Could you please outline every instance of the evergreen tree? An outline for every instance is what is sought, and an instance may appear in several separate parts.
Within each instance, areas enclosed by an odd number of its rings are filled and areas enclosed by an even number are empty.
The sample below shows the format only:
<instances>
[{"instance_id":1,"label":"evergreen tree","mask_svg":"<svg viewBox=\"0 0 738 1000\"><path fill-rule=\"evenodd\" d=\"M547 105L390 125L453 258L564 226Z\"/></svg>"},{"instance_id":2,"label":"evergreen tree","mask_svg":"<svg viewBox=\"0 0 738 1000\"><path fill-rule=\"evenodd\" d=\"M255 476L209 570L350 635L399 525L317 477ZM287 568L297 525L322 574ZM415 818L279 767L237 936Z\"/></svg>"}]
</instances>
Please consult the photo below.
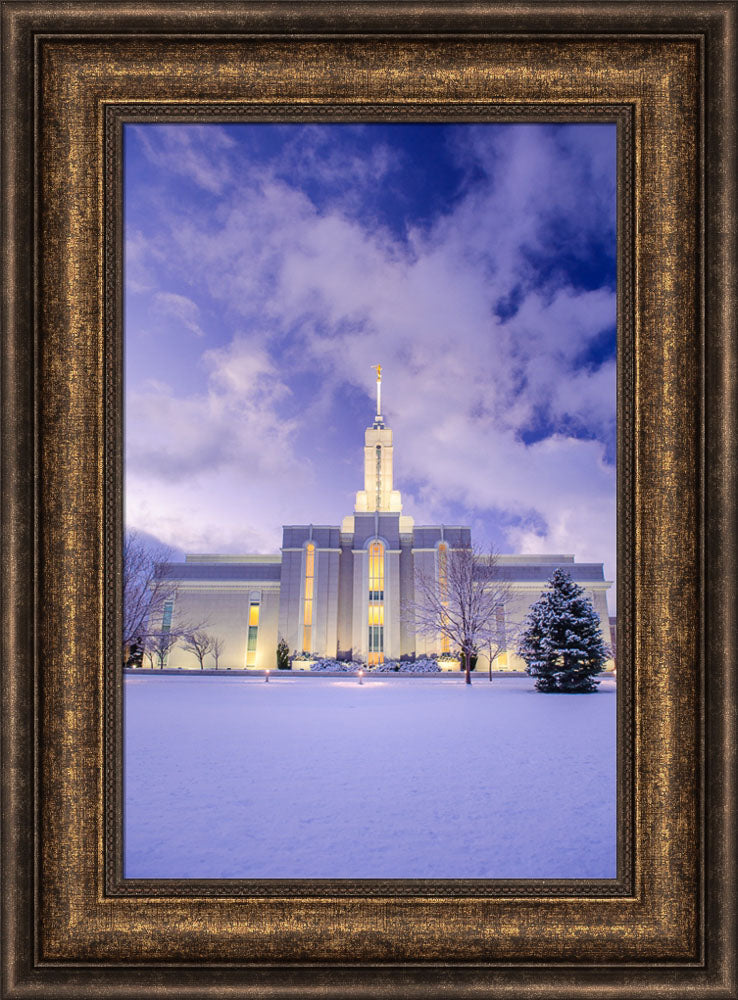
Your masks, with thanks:
<instances>
[{"instance_id":1,"label":"evergreen tree","mask_svg":"<svg viewBox=\"0 0 738 1000\"><path fill-rule=\"evenodd\" d=\"M549 582L549 589L532 605L525 621L518 648L519 655L525 660L527 672L536 678L536 688L543 692L559 692L582 693L595 691L599 682L593 678L601 672L610 653L604 642L598 615L581 587L574 582L566 571L556 568Z\"/></svg>"},{"instance_id":2,"label":"evergreen tree","mask_svg":"<svg viewBox=\"0 0 738 1000\"><path fill-rule=\"evenodd\" d=\"M277 665L277 669L284 670L290 669L290 659L289 646L284 638L280 638L277 647L276 655Z\"/></svg>"}]
</instances>

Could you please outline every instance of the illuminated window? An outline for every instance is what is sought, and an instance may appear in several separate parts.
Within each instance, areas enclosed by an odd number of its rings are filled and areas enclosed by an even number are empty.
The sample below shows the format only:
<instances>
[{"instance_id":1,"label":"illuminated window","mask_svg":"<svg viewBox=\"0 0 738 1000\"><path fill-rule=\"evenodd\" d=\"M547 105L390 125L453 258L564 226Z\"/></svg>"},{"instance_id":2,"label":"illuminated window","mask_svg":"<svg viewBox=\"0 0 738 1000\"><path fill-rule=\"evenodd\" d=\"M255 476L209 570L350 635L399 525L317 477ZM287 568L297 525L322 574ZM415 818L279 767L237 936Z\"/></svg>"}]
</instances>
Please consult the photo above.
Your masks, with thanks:
<instances>
[{"instance_id":1,"label":"illuminated window","mask_svg":"<svg viewBox=\"0 0 738 1000\"><path fill-rule=\"evenodd\" d=\"M303 610L303 652L310 652L312 644L313 606L315 546L312 542L306 546L305 553L304 605Z\"/></svg>"},{"instance_id":2,"label":"illuminated window","mask_svg":"<svg viewBox=\"0 0 738 1000\"><path fill-rule=\"evenodd\" d=\"M163 632L168 632L171 630L171 626L173 611L173 601L168 601L164 603L161 630Z\"/></svg>"},{"instance_id":3,"label":"illuminated window","mask_svg":"<svg viewBox=\"0 0 738 1000\"><path fill-rule=\"evenodd\" d=\"M167 664L169 655L169 651L166 647L166 641L163 637L171 632L171 628L173 613L173 601L169 600L164 603L163 607L161 627L162 639L159 653L157 654L160 658L160 665L164 668Z\"/></svg>"},{"instance_id":4,"label":"illuminated window","mask_svg":"<svg viewBox=\"0 0 738 1000\"><path fill-rule=\"evenodd\" d=\"M438 581L439 595L441 603L444 608L448 607L448 593L447 562L448 548L446 543L440 543L437 551L438 569ZM441 653L448 653L450 650L450 640L447 634L441 632Z\"/></svg>"},{"instance_id":5,"label":"illuminated window","mask_svg":"<svg viewBox=\"0 0 738 1000\"><path fill-rule=\"evenodd\" d=\"M369 598L370 602L382 602L384 598L383 586L384 584L384 552L382 543L378 542L374 542L370 545L369 552Z\"/></svg>"},{"instance_id":6,"label":"illuminated window","mask_svg":"<svg viewBox=\"0 0 738 1000\"><path fill-rule=\"evenodd\" d=\"M370 544L368 553L369 559L369 594L368 617L368 665L372 666L384 662L384 548L381 542L375 541Z\"/></svg>"},{"instance_id":7,"label":"illuminated window","mask_svg":"<svg viewBox=\"0 0 738 1000\"><path fill-rule=\"evenodd\" d=\"M497 640L501 650L505 650L506 646L505 619L505 608L503 604L495 608L496 620Z\"/></svg>"},{"instance_id":8,"label":"illuminated window","mask_svg":"<svg viewBox=\"0 0 738 1000\"><path fill-rule=\"evenodd\" d=\"M256 660L256 653L259 618L259 596L251 596L249 607L247 643L246 664L247 667L254 667Z\"/></svg>"}]
</instances>

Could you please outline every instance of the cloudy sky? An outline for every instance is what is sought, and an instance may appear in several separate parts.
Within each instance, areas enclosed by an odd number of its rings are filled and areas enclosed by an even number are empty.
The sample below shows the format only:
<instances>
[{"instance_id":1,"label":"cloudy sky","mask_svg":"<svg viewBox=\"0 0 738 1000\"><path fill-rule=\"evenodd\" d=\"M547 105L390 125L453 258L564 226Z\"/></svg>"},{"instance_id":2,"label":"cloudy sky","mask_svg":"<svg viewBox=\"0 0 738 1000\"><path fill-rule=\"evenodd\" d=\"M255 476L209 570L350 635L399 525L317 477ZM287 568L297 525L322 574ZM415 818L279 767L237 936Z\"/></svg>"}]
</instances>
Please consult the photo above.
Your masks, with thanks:
<instances>
[{"instance_id":1,"label":"cloudy sky","mask_svg":"<svg viewBox=\"0 0 738 1000\"><path fill-rule=\"evenodd\" d=\"M476 542L510 552L561 552L604 563L608 579L615 574L615 127L606 125L147 125L125 126L126 521L184 552L276 552L284 523L340 523L363 484L363 431L374 415L374 363L383 365L383 411L395 434L395 486L416 523L471 524Z\"/></svg>"}]
</instances>

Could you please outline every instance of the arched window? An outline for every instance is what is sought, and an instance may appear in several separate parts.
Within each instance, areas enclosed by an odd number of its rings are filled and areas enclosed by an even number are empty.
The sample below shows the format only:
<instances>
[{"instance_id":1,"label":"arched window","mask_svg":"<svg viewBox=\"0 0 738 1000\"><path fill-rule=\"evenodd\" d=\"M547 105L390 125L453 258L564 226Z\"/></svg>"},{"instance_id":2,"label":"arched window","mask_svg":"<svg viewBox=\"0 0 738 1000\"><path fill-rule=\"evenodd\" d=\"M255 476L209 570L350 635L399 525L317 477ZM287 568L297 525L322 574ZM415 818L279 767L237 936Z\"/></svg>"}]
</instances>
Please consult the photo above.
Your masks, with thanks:
<instances>
[{"instance_id":1,"label":"arched window","mask_svg":"<svg viewBox=\"0 0 738 1000\"><path fill-rule=\"evenodd\" d=\"M311 652L312 642L313 608L315 546L311 541L306 547L305 552L304 602L303 609L303 652Z\"/></svg>"},{"instance_id":2,"label":"arched window","mask_svg":"<svg viewBox=\"0 0 738 1000\"><path fill-rule=\"evenodd\" d=\"M372 666L384 662L384 545L379 541L373 541L368 549L369 565L368 643L368 665Z\"/></svg>"},{"instance_id":3,"label":"arched window","mask_svg":"<svg viewBox=\"0 0 738 1000\"><path fill-rule=\"evenodd\" d=\"M448 546L444 541L438 545L437 554L438 580L439 597L443 608L448 607ZM447 653L450 651L450 640L448 635L443 632L441 634L441 653Z\"/></svg>"}]
</instances>

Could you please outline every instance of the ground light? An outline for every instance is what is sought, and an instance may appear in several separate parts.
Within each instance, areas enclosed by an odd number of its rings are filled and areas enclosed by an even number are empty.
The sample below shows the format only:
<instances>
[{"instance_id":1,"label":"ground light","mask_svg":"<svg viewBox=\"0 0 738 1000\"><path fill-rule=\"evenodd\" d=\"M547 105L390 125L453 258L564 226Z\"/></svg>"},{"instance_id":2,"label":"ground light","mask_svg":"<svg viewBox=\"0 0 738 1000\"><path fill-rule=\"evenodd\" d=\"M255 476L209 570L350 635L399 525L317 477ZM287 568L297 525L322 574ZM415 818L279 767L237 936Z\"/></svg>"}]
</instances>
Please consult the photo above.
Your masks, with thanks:
<instances>
[{"instance_id":1,"label":"ground light","mask_svg":"<svg viewBox=\"0 0 738 1000\"><path fill-rule=\"evenodd\" d=\"M363 671L361 668L358 673L359 677L359 684L363 684Z\"/></svg>"},{"instance_id":2,"label":"ground light","mask_svg":"<svg viewBox=\"0 0 738 1000\"><path fill-rule=\"evenodd\" d=\"M265 672L265 682L268 683L269 681L269 676L270 672L268 668Z\"/></svg>"}]
</instances>

